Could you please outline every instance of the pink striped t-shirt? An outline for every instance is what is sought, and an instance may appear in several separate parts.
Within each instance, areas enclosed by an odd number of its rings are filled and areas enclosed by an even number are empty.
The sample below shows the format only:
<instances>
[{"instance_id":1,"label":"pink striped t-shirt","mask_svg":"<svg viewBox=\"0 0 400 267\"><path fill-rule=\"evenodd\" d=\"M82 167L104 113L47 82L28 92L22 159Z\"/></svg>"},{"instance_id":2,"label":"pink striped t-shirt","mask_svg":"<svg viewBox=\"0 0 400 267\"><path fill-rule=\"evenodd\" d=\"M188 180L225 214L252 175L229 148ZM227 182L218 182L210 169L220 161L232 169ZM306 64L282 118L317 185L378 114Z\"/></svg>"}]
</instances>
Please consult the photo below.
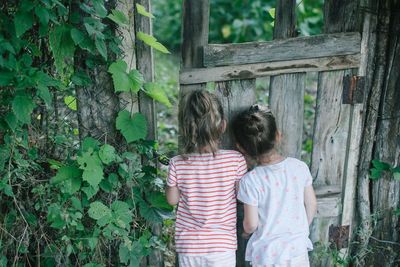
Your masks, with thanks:
<instances>
[{"instance_id":1,"label":"pink striped t-shirt","mask_svg":"<svg viewBox=\"0 0 400 267\"><path fill-rule=\"evenodd\" d=\"M231 150L219 150L215 153L215 157L212 153L196 154L191 154L184 156L177 156L171 159L169 167L167 185L171 187L177 186L180 192L180 197L177 210L176 219L176 229L175 233L176 251L183 254L200 254L236 250L237 246L236 227L236 201L235 182L239 180L247 171L247 167L245 159L239 152Z\"/></svg>"}]
</instances>

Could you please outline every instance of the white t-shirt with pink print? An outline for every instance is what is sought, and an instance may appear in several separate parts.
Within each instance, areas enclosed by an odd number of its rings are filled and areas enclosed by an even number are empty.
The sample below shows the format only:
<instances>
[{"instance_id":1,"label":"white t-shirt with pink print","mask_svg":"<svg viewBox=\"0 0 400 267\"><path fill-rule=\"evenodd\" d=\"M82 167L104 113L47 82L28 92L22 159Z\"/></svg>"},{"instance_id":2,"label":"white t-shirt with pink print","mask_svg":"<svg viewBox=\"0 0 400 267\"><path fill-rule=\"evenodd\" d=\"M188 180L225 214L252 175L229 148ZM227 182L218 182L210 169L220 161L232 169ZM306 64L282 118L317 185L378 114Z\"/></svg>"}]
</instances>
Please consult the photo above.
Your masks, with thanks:
<instances>
[{"instance_id":1,"label":"white t-shirt with pink print","mask_svg":"<svg viewBox=\"0 0 400 267\"><path fill-rule=\"evenodd\" d=\"M272 165L259 166L246 174L240 181L240 186L238 194L238 199L244 203L249 205L258 207L259 221L258 227L251 237L247 245L245 259L257 265L283 264L294 258L307 254L308 250L312 250L312 243L309 238L309 228L304 203L304 187L308 186L312 184L312 178L308 166L303 162L297 159L289 157L280 162Z\"/></svg>"}]
</instances>

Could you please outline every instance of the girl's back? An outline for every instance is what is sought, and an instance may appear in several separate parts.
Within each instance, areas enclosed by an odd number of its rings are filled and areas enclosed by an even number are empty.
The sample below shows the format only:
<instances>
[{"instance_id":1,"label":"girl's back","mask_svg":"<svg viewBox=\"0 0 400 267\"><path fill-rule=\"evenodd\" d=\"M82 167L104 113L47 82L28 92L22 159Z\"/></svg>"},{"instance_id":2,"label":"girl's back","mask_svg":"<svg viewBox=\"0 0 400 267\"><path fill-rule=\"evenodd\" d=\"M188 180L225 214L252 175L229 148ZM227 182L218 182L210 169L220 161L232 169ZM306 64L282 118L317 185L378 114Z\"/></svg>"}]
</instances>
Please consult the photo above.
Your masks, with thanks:
<instances>
[{"instance_id":1,"label":"girl's back","mask_svg":"<svg viewBox=\"0 0 400 267\"><path fill-rule=\"evenodd\" d=\"M304 188L311 185L312 181L311 175L306 164L301 161L294 158L287 158L280 162L272 165L259 166L244 176L240 183L240 191L237 199L258 207L259 221L259 226L250 239L246 253L247 259L254 259L260 264L273 264L279 262L284 262L303 255L307 254L307 249L312 249L312 244L308 237L309 233L307 216L304 204Z\"/></svg>"},{"instance_id":2,"label":"girl's back","mask_svg":"<svg viewBox=\"0 0 400 267\"><path fill-rule=\"evenodd\" d=\"M219 150L214 153L202 153L204 154L192 153L184 156L178 156L173 158L170 163L168 179L168 186L172 187L177 186L180 192L180 198L177 211L176 226L176 249L178 253L195 254L218 252L222 252L236 249L237 244L236 239L236 201L235 184L243 175L246 171L246 163L242 155L236 151L224 150Z\"/></svg>"}]
</instances>

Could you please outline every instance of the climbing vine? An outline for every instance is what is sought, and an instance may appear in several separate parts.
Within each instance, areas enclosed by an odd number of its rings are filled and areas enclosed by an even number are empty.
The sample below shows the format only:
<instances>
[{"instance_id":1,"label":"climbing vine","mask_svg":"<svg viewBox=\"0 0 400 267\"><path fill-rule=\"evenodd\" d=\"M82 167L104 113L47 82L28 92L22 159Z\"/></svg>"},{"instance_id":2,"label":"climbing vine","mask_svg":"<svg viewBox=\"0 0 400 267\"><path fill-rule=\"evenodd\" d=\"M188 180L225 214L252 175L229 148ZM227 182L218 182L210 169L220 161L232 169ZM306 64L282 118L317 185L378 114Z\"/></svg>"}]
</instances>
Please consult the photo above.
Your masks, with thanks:
<instances>
[{"instance_id":1,"label":"climbing vine","mask_svg":"<svg viewBox=\"0 0 400 267\"><path fill-rule=\"evenodd\" d=\"M94 138L80 134L78 122L72 114L80 111L80 106L87 104L78 99L75 89L90 86L93 82L90 73L100 67L105 68L112 79L114 94L124 93L134 97L140 90L165 105L170 106L168 99L156 83L145 82L141 73L122 60L121 37L120 29L130 30L130 18L116 8L116 1L92 0L11 0L0 3L0 230L0 266L138 266L144 257L153 249L164 249L162 238L152 235L150 228L170 215L172 208L168 205L162 192L163 184L159 171L146 157L153 157L157 145L155 141L144 140L147 134L147 123L144 115L121 107L111 128L115 128L123 146L107 143L107 138ZM162 53L168 53L167 49L152 36L138 31L135 37ZM136 5L135 9L140 16L153 17L142 5Z\"/></svg>"}]
</instances>

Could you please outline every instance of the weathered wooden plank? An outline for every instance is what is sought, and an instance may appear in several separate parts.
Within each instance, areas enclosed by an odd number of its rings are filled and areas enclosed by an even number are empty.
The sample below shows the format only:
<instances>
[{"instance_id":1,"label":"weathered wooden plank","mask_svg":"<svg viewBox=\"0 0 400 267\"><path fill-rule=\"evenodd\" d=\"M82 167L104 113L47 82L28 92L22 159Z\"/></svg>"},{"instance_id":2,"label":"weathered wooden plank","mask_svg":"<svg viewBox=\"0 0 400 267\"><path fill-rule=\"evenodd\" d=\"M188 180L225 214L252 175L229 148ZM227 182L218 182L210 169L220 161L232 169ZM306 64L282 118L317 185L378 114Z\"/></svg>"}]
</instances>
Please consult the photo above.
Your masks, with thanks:
<instances>
[{"instance_id":1,"label":"weathered wooden plank","mask_svg":"<svg viewBox=\"0 0 400 267\"><path fill-rule=\"evenodd\" d=\"M315 193L318 199L319 198L320 198L332 196L340 194L342 191L341 186L339 185L317 185L315 186L314 187Z\"/></svg>"},{"instance_id":2,"label":"weathered wooden plank","mask_svg":"<svg viewBox=\"0 0 400 267\"><path fill-rule=\"evenodd\" d=\"M145 81L150 82L154 81L154 74L153 53L152 48L147 45L142 41L136 38L135 44L137 68L143 75ZM154 100L142 92L139 92L139 111L145 116L147 120L148 134L147 138L154 140L156 139L156 118ZM134 17L135 23L135 30L136 32L140 31L148 34L152 34L152 24L151 19L141 15L136 12ZM135 0L135 4L136 3L140 4L146 8L147 11L151 9L150 1L146 0Z\"/></svg>"},{"instance_id":3,"label":"weathered wooden plank","mask_svg":"<svg viewBox=\"0 0 400 267\"><path fill-rule=\"evenodd\" d=\"M351 125L351 106L342 104L343 80L343 76L352 72L351 70L339 70L341 71L320 72L318 76L318 80L316 116L314 127L313 147L311 167L311 171L316 180L316 184L335 185L339 185L343 186L344 179L346 172L346 168L351 162L346 163L348 159L349 133ZM324 5L324 33L333 33L345 31L358 31L357 26L358 17L356 17L358 1L344 0L325 0ZM319 231L326 234L320 236L320 241L325 247L329 242L328 234L330 225L338 226L340 223L340 216L336 216L322 219L332 221L327 225L319 225ZM320 259L314 258L312 262L313 266L333 266L332 261L329 261L329 257L323 257ZM342 192L346 189L342 187ZM360 49L360 45L356 48Z\"/></svg>"},{"instance_id":4,"label":"weathered wooden plank","mask_svg":"<svg viewBox=\"0 0 400 267\"><path fill-rule=\"evenodd\" d=\"M204 46L208 44L209 22L209 0L183 0L183 10L182 45L181 49L182 67L183 69L192 68L199 68L203 67L203 54L202 50ZM180 96L188 91L196 89L205 88L206 84L202 83L203 84L189 85L180 85Z\"/></svg>"},{"instance_id":5,"label":"weathered wooden plank","mask_svg":"<svg viewBox=\"0 0 400 267\"><path fill-rule=\"evenodd\" d=\"M275 116L278 129L281 129L282 137L280 145L280 149L284 155L291 156L291 157L300 158L301 154L302 142L304 107L304 103L305 73L301 73L297 74L285 74L271 77L270 86L269 104L272 111Z\"/></svg>"},{"instance_id":6,"label":"weathered wooden plank","mask_svg":"<svg viewBox=\"0 0 400 267\"><path fill-rule=\"evenodd\" d=\"M293 157L300 158L301 154L303 126L304 108L305 73L298 73L296 74L284 74L271 77L270 81L269 102L270 107L275 116L278 128L281 130L282 136L280 147L281 152L285 155ZM274 39L289 38L295 36L296 17L296 0L277 0L276 11L277 15L275 19Z\"/></svg>"},{"instance_id":7,"label":"weathered wooden plank","mask_svg":"<svg viewBox=\"0 0 400 267\"><path fill-rule=\"evenodd\" d=\"M342 183L344 172L344 167L346 156L350 114L350 106L342 103L342 97L343 79L344 71L332 71L319 74L317 97L316 116L314 127L313 146L311 165L311 172L315 180L315 184L328 185L336 185Z\"/></svg>"},{"instance_id":8,"label":"weathered wooden plank","mask_svg":"<svg viewBox=\"0 0 400 267\"><path fill-rule=\"evenodd\" d=\"M136 62L137 68L143 75L145 82L150 82L154 81L154 61L152 48L145 44L140 40L136 39L135 42ZM147 138L153 140L157 140L157 131L156 112L154 100L144 93L141 90L138 95L139 111L147 118L147 127L148 131ZM135 26L135 33L140 31L152 35L152 22L150 18L141 15L135 10L134 18ZM158 249L153 249L147 259L149 266L160 267L164 266L163 252ZM162 232L162 223L152 224L152 233L157 236L161 236ZM151 12L151 0L134 0L135 4L139 4L145 7L145 9Z\"/></svg>"},{"instance_id":9,"label":"weathered wooden plank","mask_svg":"<svg viewBox=\"0 0 400 267\"><path fill-rule=\"evenodd\" d=\"M252 104L256 103L255 89L256 85L255 83L255 79L251 79L247 80L241 80L233 82L220 82L215 84L215 92L221 101L228 124L228 126L221 142L222 147L229 149L236 149L234 141L234 137L229 125L234 117L240 112L244 110L249 108Z\"/></svg>"},{"instance_id":10,"label":"weathered wooden plank","mask_svg":"<svg viewBox=\"0 0 400 267\"><path fill-rule=\"evenodd\" d=\"M215 84L215 92L221 101L228 124L227 130L224 135L221 141L222 147L228 149L236 149L234 140L230 125L233 118L240 112L248 108L256 102L255 88L256 86L255 79L250 79L248 80L244 80L225 82L219 82ZM237 266L250 266L248 262L245 262L245 251L248 240L242 237L243 229L243 205L238 204L238 218L237 225L238 241L237 262Z\"/></svg>"},{"instance_id":11,"label":"weathered wooden plank","mask_svg":"<svg viewBox=\"0 0 400 267\"><path fill-rule=\"evenodd\" d=\"M364 115L363 112L365 104L364 103L352 105L350 109L351 118L350 119L350 126L349 140L346 163L347 163L345 169L346 171L343 183L343 199L342 197L343 209L341 219L341 225L349 225L350 237L352 236L353 230L354 217L356 206L356 189L358 165L360 155L360 151L363 122ZM358 70L358 76L367 76L367 63L369 59L368 50L370 46L370 21L371 23L370 14L365 15L363 29L362 33L361 50L360 66Z\"/></svg>"},{"instance_id":12,"label":"weathered wooden plank","mask_svg":"<svg viewBox=\"0 0 400 267\"><path fill-rule=\"evenodd\" d=\"M334 195L336 196L321 197L317 197L317 205L318 203L316 217L335 217L340 215L342 206L341 203L341 199L340 195Z\"/></svg>"},{"instance_id":13,"label":"weathered wooden plank","mask_svg":"<svg viewBox=\"0 0 400 267\"><path fill-rule=\"evenodd\" d=\"M270 41L266 42L256 42L236 44L215 44L204 46L204 64L206 67L221 66L267 62L287 60L307 59L310 58L357 54L360 50L361 37L357 31L352 33L341 33L327 34L305 37L301 37Z\"/></svg>"},{"instance_id":14,"label":"weathered wooden plank","mask_svg":"<svg viewBox=\"0 0 400 267\"><path fill-rule=\"evenodd\" d=\"M309 72L314 72L345 69L358 67L360 63L360 54L356 54L350 55L316 58L285 61L281 61L230 66L215 67L207 68L198 68L182 70L180 74L180 84L194 84L215 81L225 81L241 79L248 79L288 73Z\"/></svg>"}]
</instances>

